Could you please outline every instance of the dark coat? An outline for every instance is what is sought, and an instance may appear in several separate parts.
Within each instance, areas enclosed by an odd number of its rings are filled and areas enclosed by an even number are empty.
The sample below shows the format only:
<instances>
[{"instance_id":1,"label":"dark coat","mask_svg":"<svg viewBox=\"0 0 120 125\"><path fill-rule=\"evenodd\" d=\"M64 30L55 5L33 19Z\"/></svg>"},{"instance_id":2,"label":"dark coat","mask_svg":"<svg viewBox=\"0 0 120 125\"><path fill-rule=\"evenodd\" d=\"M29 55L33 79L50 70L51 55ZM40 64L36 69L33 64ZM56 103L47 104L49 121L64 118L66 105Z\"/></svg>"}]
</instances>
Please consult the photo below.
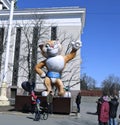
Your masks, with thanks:
<instances>
[{"instance_id":1,"label":"dark coat","mask_svg":"<svg viewBox=\"0 0 120 125\"><path fill-rule=\"evenodd\" d=\"M110 109L110 113L109 111L110 118L116 118L117 114L117 111L119 103L117 99L111 99L110 103L109 101Z\"/></svg>"},{"instance_id":2,"label":"dark coat","mask_svg":"<svg viewBox=\"0 0 120 125\"><path fill-rule=\"evenodd\" d=\"M76 98L76 104L80 104L81 102L81 95L79 93Z\"/></svg>"}]
</instances>

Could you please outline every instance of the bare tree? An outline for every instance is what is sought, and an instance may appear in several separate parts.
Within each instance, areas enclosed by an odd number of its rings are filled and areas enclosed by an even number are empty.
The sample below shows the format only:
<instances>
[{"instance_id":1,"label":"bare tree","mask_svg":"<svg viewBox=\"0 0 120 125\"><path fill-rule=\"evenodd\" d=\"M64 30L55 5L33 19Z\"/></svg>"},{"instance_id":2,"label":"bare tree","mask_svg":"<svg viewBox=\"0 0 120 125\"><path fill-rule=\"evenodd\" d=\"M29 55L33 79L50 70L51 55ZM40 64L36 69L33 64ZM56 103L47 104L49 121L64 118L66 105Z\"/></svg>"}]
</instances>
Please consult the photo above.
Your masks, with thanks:
<instances>
[{"instance_id":1,"label":"bare tree","mask_svg":"<svg viewBox=\"0 0 120 125\"><path fill-rule=\"evenodd\" d=\"M80 62L81 62L80 58L77 57L80 55L76 55L77 58L72 59L70 62L68 62L62 73L62 77L61 77L64 84L65 88L69 89L73 87L74 86L78 85L79 84L80 86L80 76L79 78L80 74ZM65 32L61 32L63 33L59 33L59 37L61 37L61 43L64 48L64 55L68 54L68 52L69 54L72 48L71 45L71 42L76 42L79 37L73 38L73 36L71 35L69 35ZM65 45L66 47L66 48L64 47ZM67 46L66 44L67 42Z\"/></svg>"},{"instance_id":2,"label":"bare tree","mask_svg":"<svg viewBox=\"0 0 120 125\"><path fill-rule=\"evenodd\" d=\"M21 24L17 23L17 27L21 27L22 36L23 38L21 39L22 45L21 49L22 53L20 56L19 61L19 69L21 73L20 72L19 77L23 77L27 79L29 81L35 82L36 80L36 74L34 70L34 66L37 64L37 60L43 60L44 57L40 54L37 53L40 53L38 48L38 44L39 44L44 41L49 39L50 37L50 29L54 24L49 25L51 26L45 26L45 22L42 20L45 18L37 15L35 15L35 20L32 20L32 22L27 22L29 23L24 22L24 19L23 22ZM80 69L79 67L80 63L76 64L77 60L79 63L79 60L80 59L76 58L69 62L69 63L67 66L68 68L65 67L65 69L62 73L62 79L65 87L66 86L71 86L71 87L76 85L81 83L80 82L79 75L77 74L80 74ZM71 35L70 37L67 33L63 32L57 35L60 40L62 45L65 46L64 49L64 54L66 54L70 52L71 50L71 42L75 41L79 38L74 39ZM44 70L46 70L45 67ZM41 82L43 82L42 79ZM20 26L22 25L23 27ZM27 73L22 73L25 72Z\"/></svg>"},{"instance_id":3,"label":"bare tree","mask_svg":"<svg viewBox=\"0 0 120 125\"><path fill-rule=\"evenodd\" d=\"M87 74L82 74L81 77L80 81L81 85L81 89L86 90L95 89L96 87L96 83L95 79L92 78L92 77L85 75Z\"/></svg>"},{"instance_id":4,"label":"bare tree","mask_svg":"<svg viewBox=\"0 0 120 125\"><path fill-rule=\"evenodd\" d=\"M21 69L25 72L26 72L28 81L30 81L35 82L36 78L36 75L33 69L37 62L37 58L38 48L39 40L41 40L41 41L46 38L47 40L49 29L49 27L44 27L44 21L43 21L41 16L35 15L34 14L35 18L34 16L35 19L30 22L26 23L25 21L25 24L23 20L22 25L24 26L20 29L22 29L22 36L25 38L22 40L22 44L24 51L20 56L19 63L20 69ZM20 77L26 77L26 75L22 74L21 75ZM21 24L17 23L17 26L20 27L21 27ZM41 56L40 58L42 58Z\"/></svg>"},{"instance_id":5,"label":"bare tree","mask_svg":"<svg viewBox=\"0 0 120 125\"><path fill-rule=\"evenodd\" d=\"M118 76L110 75L104 80L103 79L102 86L103 91L107 91L107 93L111 95L116 89L117 93L120 89L120 78Z\"/></svg>"}]
</instances>

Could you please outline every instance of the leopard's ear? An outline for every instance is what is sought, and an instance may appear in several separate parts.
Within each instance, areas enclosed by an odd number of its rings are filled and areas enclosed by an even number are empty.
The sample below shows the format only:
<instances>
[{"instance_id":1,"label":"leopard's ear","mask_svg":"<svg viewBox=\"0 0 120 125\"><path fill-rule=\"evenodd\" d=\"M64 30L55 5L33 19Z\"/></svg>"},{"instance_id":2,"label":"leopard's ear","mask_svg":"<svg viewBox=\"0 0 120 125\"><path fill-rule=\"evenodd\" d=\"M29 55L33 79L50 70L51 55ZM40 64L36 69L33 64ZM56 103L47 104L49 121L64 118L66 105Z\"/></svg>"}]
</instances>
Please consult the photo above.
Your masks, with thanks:
<instances>
[{"instance_id":1,"label":"leopard's ear","mask_svg":"<svg viewBox=\"0 0 120 125\"><path fill-rule=\"evenodd\" d=\"M39 47L42 51L43 45L44 44L41 44L40 43Z\"/></svg>"}]
</instances>

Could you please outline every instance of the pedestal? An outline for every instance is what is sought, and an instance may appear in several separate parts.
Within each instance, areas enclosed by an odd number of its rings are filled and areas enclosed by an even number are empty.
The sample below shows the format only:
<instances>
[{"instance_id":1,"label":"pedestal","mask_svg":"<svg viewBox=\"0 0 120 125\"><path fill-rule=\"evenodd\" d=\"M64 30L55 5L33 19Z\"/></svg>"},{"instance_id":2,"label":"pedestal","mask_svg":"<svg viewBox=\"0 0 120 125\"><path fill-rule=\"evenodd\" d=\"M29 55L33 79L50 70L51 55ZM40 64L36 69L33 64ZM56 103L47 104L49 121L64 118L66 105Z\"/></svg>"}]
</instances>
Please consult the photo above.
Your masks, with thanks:
<instances>
[{"instance_id":1,"label":"pedestal","mask_svg":"<svg viewBox=\"0 0 120 125\"><path fill-rule=\"evenodd\" d=\"M10 101L8 99L6 95L7 91L7 87L6 83L2 83L1 87L0 98L0 106L6 106L10 105Z\"/></svg>"},{"instance_id":2,"label":"pedestal","mask_svg":"<svg viewBox=\"0 0 120 125\"><path fill-rule=\"evenodd\" d=\"M57 97L53 97L53 113L58 114L70 114L71 110L71 98ZM30 111L29 110L31 106L31 98L30 96L18 95L17 94L15 101L15 110L20 111L24 111L22 112L26 111ZM48 106L47 105L46 99L47 100L45 96L38 96L38 100L39 98L41 102L41 106L44 107Z\"/></svg>"}]
</instances>

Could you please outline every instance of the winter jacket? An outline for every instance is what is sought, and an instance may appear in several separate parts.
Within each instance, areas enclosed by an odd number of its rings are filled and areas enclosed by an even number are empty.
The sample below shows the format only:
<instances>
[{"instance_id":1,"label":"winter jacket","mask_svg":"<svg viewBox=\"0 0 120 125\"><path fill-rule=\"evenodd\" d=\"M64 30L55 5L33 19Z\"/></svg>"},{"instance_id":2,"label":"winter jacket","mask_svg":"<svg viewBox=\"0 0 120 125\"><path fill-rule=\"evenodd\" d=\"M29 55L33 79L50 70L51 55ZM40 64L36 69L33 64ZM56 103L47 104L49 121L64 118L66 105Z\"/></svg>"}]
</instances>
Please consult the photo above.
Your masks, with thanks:
<instances>
[{"instance_id":1,"label":"winter jacket","mask_svg":"<svg viewBox=\"0 0 120 125\"><path fill-rule=\"evenodd\" d=\"M31 94L31 104L36 104L36 102L37 96L33 94Z\"/></svg>"},{"instance_id":2,"label":"winter jacket","mask_svg":"<svg viewBox=\"0 0 120 125\"><path fill-rule=\"evenodd\" d=\"M104 101L101 105L99 117L99 121L104 122L104 123L108 122L109 118L109 103L106 101Z\"/></svg>"},{"instance_id":3,"label":"winter jacket","mask_svg":"<svg viewBox=\"0 0 120 125\"><path fill-rule=\"evenodd\" d=\"M110 108L110 113L109 111L110 118L116 118L117 114L117 111L119 103L117 99L114 98L110 100L112 101L109 102Z\"/></svg>"},{"instance_id":4,"label":"winter jacket","mask_svg":"<svg viewBox=\"0 0 120 125\"><path fill-rule=\"evenodd\" d=\"M79 93L76 98L76 104L80 104L81 102L81 95Z\"/></svg>"}]
</instances>

